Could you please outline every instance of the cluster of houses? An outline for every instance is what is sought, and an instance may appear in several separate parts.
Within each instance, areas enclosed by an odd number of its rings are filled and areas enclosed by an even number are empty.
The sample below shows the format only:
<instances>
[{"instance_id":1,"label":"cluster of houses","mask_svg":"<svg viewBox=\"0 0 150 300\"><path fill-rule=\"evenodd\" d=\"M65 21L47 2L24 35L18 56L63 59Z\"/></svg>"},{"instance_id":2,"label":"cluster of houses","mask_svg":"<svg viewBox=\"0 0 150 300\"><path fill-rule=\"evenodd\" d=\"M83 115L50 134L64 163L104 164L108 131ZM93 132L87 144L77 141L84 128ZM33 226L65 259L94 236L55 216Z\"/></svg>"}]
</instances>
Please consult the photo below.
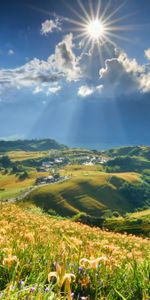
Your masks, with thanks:
<instances>
[{"instance_id":1,"label":"cluster of houses","mask_svg":"<svg viewBox=\"0 0 150 300\"><path fill-rule=\"evenodd\" d=\"M109 159L109 158L101 156L102 157L98 157L94 156L93 157L87 156L86 159L81 163L84 165L90 165L88 166L98 164L102 164L106 163Z\"/></svg>"},{"instance_id":2,"label":"cluster of houses","mask_svg":"<svg viewBox=\"0 0 150 300\"><path fill-rule=\"evenodd\" d=\"M70 164L72 162L66 157L58 157L53 159L52 159L42 162L42 163L41 167L37 168L38 173L39 172L52 171L60 167ZM107 162L110 158L103 156L97 156L93 155L91 156L87 156L83 158L84 157L76 157L76 160L75 158L74 163L77 159L77 164L85 165L88 166L98 164L103 164Z\"/></svg>"},{"instance_id":3,"label":"cluster of houses","mask_svg":"<svg viewBox=\"0 0 150 300\"><path fill-rule=\"evenodd\" d=\"M38 185L50 184L58 182L67 180L68 178L69 180L68 176L61 176L58 174L54 174L56 175L51 176L53 175L46 177L38 177L36 180L35 184Z\"/></svg>"}]
</instances>

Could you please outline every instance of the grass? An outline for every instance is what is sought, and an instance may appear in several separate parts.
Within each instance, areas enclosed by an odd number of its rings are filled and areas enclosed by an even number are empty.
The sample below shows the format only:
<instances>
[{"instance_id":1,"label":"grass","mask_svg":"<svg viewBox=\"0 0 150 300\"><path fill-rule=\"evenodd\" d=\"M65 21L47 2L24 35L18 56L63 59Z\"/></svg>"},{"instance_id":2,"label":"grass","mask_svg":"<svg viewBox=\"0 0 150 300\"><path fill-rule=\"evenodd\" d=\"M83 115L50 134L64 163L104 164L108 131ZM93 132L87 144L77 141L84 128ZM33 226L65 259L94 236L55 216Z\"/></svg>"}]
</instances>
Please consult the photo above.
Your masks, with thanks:
<instances>
[{"instance_id":1,"label":"grass","mask_svg":"<svg viewBox=\"0 0 150 300\"><path fill-rule=\"evenodd\" d=\"M68 181L38 188L29 195L27 200L33 203L47 211L51 209L55 210L58 214L65 216L71 216L80 212L84 212L88 214L93 216L100 217L105 209L117 210L121 212L129 211L133 208L131 202L120 193L116 185L111 182L111 177L119 178L130 182L134 182L139 180L139 175L135 173L126 173L114 174L101 172L94 167L70 166L61 171L61 175L71 175L72 177Z\"/></svg>"},{"instance_id":2,"label":"grass","mask_svg":"<svg viewBox=\"0 0 150 300\"><path fill-rule=\"evenodd\" d=\"M38 152L24 151L10 151L12 152L8 152L7 154L11 160L15 162L16 161L22 161L26 160L31 159L41 158L47 156L48 154L48 152L42 151Z\"/></svg>"},{"instance_id":3,"label":"grass","mask_svg":"<svg viewBox=\"0 0 150 300\"><path fill-rule=\"evenodd\" d=\"M28 209L24 206L18 206L14 204L1 204L0 225L0 291L0 299L7 300L23 300L27 299L44 300L48 299L55 300L87 299L92 300L148 300L150 296L150 269L149 250L150 245L148 239L144 239L130 235L130 236L100 230L66 220L60 220L57 218L48 217L32 205Z\"/></svg>"},{"instance_id":4,"label":"grass","mask_svg":"<svg viewBox=\"0 0 150 300\"><path fill-rule=\"evenodd\" d=\"M22 181L18 179L18 177L13 174L0 174L0 199L3 200L17 197L20 194L33 185L34 185L36 179L39 175L38 173L34 171L30 171L29 174L29 178L26 179ZM40 176L45 176L49 174L45 172L40 172Z\"/></svg>"},{"instance_id":5,"label":"grass","mask_svg":"<svg viewBox=\"0 0 150 300\"><path fill-rule=\"evenodd\" d=\"M129 213L124 217L120 217L114 218L116 217L106 219L104 223L104 227L109 228L107 229L119 232L125 232L148 236L150 237L150 209L146 209L148 210L145 210L133 213Z\"/></svg>"}]
</instances>

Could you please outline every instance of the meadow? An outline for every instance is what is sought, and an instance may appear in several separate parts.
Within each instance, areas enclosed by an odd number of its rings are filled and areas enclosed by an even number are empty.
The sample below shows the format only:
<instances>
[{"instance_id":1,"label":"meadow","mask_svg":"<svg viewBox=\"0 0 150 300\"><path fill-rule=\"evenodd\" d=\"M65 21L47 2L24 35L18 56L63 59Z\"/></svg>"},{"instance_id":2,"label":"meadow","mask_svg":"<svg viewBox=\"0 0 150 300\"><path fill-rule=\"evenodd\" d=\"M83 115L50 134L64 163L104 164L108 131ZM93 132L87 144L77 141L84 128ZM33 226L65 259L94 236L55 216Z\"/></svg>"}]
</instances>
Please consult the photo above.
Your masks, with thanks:
<instances>
[{"instance_id":1,"label":"meadow","mask_svg":"<svg viewBox=\"0 0 150 300\"><path fill-rule=\"evenodd\" d=\"M60 174L70 176L69 180L51 185L40 187L33 191L26 199L26 200L31 202L42 208L46 211L50 209L55 210L57 214L64 216L72 216L75 214L82 212L96 217L100 217L105 210L110 209L113 211L117 210L123 213L124 212L129 211L133 209L133 205L131 201L126 197L119 192L120 181L122 183L126 182L133 183L140 182L140 178L138 173L106 173L101 171L101 167L97 166L90 166L70 165L63 168L65 169L60 170ZM113 179L115 179L113 183Z\"/></svg>"},{"instance_id":2,"label":"meadow","mask_svg":"<svg viewBox=\"0 0 150 300\"><path fill-rule=\"evenodd\" d=\"M38 208L32 205L28 206L24 204L17 205L13 204L1 204L0 225L0 299L7 300L21 300L25 299L46 300L46 299L57 300L85 299L98 300L148 300L150 296L150 245L149 240L131 235L123 235L101 230L97 228L91 228L86 225L81 224L46 215Z\"/></svg>"},{"instance_id":3,"label":"meadow","mask_svg":"<svg viewBox=\"0 0 150 300\"><path fill-rule=\"evenodd\" d=\"M36 179L39 175L35 170L30 170L29 173L29 178L27 178L24 180L19 180L19 178L14 174L9 174L11 173L5 174L0 173L0 200L12 199L17 197L20 195L24 194L27 190L33 186L34 186L35 182ZM50 173L45 172L41 173L40 172L40 176L46 176Z\"/></svg>"}]
</instances>

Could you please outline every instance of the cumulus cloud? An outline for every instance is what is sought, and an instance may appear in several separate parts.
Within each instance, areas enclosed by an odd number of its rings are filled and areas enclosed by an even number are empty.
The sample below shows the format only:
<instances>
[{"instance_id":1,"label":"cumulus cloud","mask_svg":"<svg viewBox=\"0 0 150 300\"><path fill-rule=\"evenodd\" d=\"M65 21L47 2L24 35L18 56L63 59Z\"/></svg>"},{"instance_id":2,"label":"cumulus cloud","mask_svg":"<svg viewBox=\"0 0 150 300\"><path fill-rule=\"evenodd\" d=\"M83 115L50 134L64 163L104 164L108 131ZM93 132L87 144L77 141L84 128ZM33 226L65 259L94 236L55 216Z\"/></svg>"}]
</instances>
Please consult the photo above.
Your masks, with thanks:
<instances>
[{"instance_id":1,"label":"cumulus cloud","mask_svg":"<svg viewBox=\"0 0 150 300\"><path fill-rule=\"evenodd\" d=\"M40 87L38 86L37 85L33 91L33 94L40 94L38 93L43 92L43 89Z\"/></svg>"},{"instance_id":2,"label":"cumulus cloud","mask_svg":"<svg viewBox=\"0 0 150 300\"><path fill-rule=\"evenodd\" d=\"M80 86L78 90L77 95L81 97L87 97L94 94L98 96L101 94L107 97L114 97L122 94L126 95L139 92L140 93L146 93L150 92L150 64L143 65L138 63L135 58L131 59L125 52L120 49L115 49L115 46L102 45L101 52L102 60L96 48L93 53L89 52L85 53L81 51L77 50L80 54L76 55L74 50L75 46L73 42L73 34L68 34L56 45L54 53L47 58L47 60L41 60L36 58L17 68L7 69L0 69L0 93L9 88L31 88L34 94L43 93L47 95L51 94L55 94L61 91L63 82L74 82L81 81ZM145 51L145 55L149 56L149 49ZM109 53L105 50L109 47Z\"/></svg>"},{"instance_id":3,"label":"cumulus cloud","mask_svg":"<svg viewBox=\"0 0 150 300\"><path fill-rule=\"evenodd\" d=\"M52 20L52 19L44 21L41 25L41 34L43 35L47 35L48 33L52 33L54 30L59 31L61 31L61 23L58 17L54 20Z\"/></svg>"},{"instance_id":4,"label":"cumulus cloud","mask_svg":"<svg viewBox=\"0 0 150 300\"><path fill-rule=\"evenodd\" d=\"M49 95L50 94L54 94L58 93L61 89L61 86L59 85L55 85L57 86L53 86L49 87L46 94Z\"/></svg>"},{"instance_id":5,"label":"cumulus cloud","mask_svg":"<svg viewBox=\"0 0 150 300\"><path fill-rule=\"evenodd\" d=\"M146 50L145 51L145 56L149 61L150 59L150 48Z\"/></svg>"},{"instance_id":6,"label":"cumulus cloud","mask_svg":"<svg viewBox=\"0 0 150 300\"><path fill-rule=\"evenodd\" d=\"M86 97L89 96L94 93L94 89L91 87L89 87L86 85L82 86L78 89L78 96L82 97Z\"/></svg>"},{"instance_id":7,"label":"cumulus cloud","mask_svg":"<svg viewBox=\"0 0 150 300\"><path fill-rule=\"evenodd\" d=\"M99 95L102 91L103 87L103 85L93 86L84 85L80 87L79 86L78 92L78 96L82 97L83 98L87 97L95 93L95 94Z\"/></svg>"},{"instance_id":8,"label":"cumulus cloud","mask_svg":"<svg viewBox=\"0 0 150 300\"><path fill-rule=\"evenodd\" d=\"M43 91L47 93L49 87L51 89L52 83L57 83L62 80L70 81L77 81L80 77L80 69L79 65L78 60L73 52L73 48L74 46L72 40L73 37L72 34L67 34L64 38L57 46L56 44L55 53L49 56L47 60L40 60L36 58L28 62L24 65L20 67L12 69L0 69L0 89L9 88L33 87L34 89L33 91L35 94ZM54 93L60 91L60 87L54 86L50 92Z\"/></svg>"},{"instance_id":9,"label":"cumulus cloud","mask_svg":"<svg viewBox=\"0 0 150 300\"><path fill-rule=\"evenodd\" d=\"M99 84L99 70L103 67L104 67L106 59L112 58L113 57L117 57L117 56L114 45L113 45L106 43L102 45L101 44L101 49L97 49L99 48L97 46L93 48L93 50L86 53L82 52L79 58L79 61L82 73L82 78L83 76L86 81L86 84L90 85L94 85ZM109 48L109 52L108 50Z\"/></svg>"},{"instance_id":10,"label":"cumulus cloud","mask_svg":"<svg viewBox=\"0 0 150 300\"><path fill-rule=\"evenodd\" d=\"M54 65L58 68L59 72L65 73L66 77L68 81L75 81L79 79L81 75L81 72L78 59L73 52L73 46L74 48L73 41L73 36L70 32L70 34L66 35L62 42L59 43L56 47L54 56L52 56L49 58L49 62L54 62Z\"/></svg>"},{"instance_id":11,"label":"cumulus cloud","mask_svg":"<svg viewBox=\"0 0 150 300\"><path fill-rule=\"evenodd\" d=\"M150 90L150 73L145 65L139 65L135 59L132 59L128 58L127 54L120 50L118 52L118 56L117 58L107 59L105 62L105 67L100 69L100 80L103 86L102 91L104 93L108 96L114 96L124 94L128 94L140 92L149 92Z\"/></svg>"}]
</instances>

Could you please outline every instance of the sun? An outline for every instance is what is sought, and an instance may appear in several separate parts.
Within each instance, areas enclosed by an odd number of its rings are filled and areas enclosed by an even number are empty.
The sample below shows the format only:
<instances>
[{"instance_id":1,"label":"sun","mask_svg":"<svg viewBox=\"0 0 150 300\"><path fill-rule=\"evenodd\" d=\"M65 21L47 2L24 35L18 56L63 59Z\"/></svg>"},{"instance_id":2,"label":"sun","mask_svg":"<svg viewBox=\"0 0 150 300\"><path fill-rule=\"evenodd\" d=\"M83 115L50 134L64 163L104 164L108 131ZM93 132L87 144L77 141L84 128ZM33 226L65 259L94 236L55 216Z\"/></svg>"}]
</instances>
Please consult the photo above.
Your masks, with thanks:
<instances>
[{"instance_id":1,"label":"sun","mask_svg":"<svg viewBox=\"0 0 150 300\"><path fill-rule=\"evenodd\" d=\"M74 18L69 18L65 19L68 23L72 24L72 27L69 26L69 30L74 33L73 36L75 40L79 41L79 47L84 48L84 51L88 51L92 52L95 48L97 48L101 58L103 60L103 49L104 47L109 54L111 47L117 47L119 40L130 41L124 36L123 32L134 29L134 26L131 24L126 24L128 23L123 24L122 21L128 19L128 15L120 16L119 12L124 6L126 2L122 0L120 5L112 5L113 0L106 1L107 3L103 3L106 2L102 0L86 0L84 5L82 0L76 0L77 4L78 4L79 10L74 9L72 6L65 2L66 5L72 12L76 17Z\"/></svg>"},{"instance_id":2,"label":"sun","mask_svg":"<svg viewBox=\"0 0 150 300\"><path fill-rule=\"evenodd\" d=\"M87 34L94 40L98 40L103 38L105 33L105 27L103 23L102 24L101 20L97 19L93 20L91 20L87 26Z\"/></svg>"}]
</instances>

